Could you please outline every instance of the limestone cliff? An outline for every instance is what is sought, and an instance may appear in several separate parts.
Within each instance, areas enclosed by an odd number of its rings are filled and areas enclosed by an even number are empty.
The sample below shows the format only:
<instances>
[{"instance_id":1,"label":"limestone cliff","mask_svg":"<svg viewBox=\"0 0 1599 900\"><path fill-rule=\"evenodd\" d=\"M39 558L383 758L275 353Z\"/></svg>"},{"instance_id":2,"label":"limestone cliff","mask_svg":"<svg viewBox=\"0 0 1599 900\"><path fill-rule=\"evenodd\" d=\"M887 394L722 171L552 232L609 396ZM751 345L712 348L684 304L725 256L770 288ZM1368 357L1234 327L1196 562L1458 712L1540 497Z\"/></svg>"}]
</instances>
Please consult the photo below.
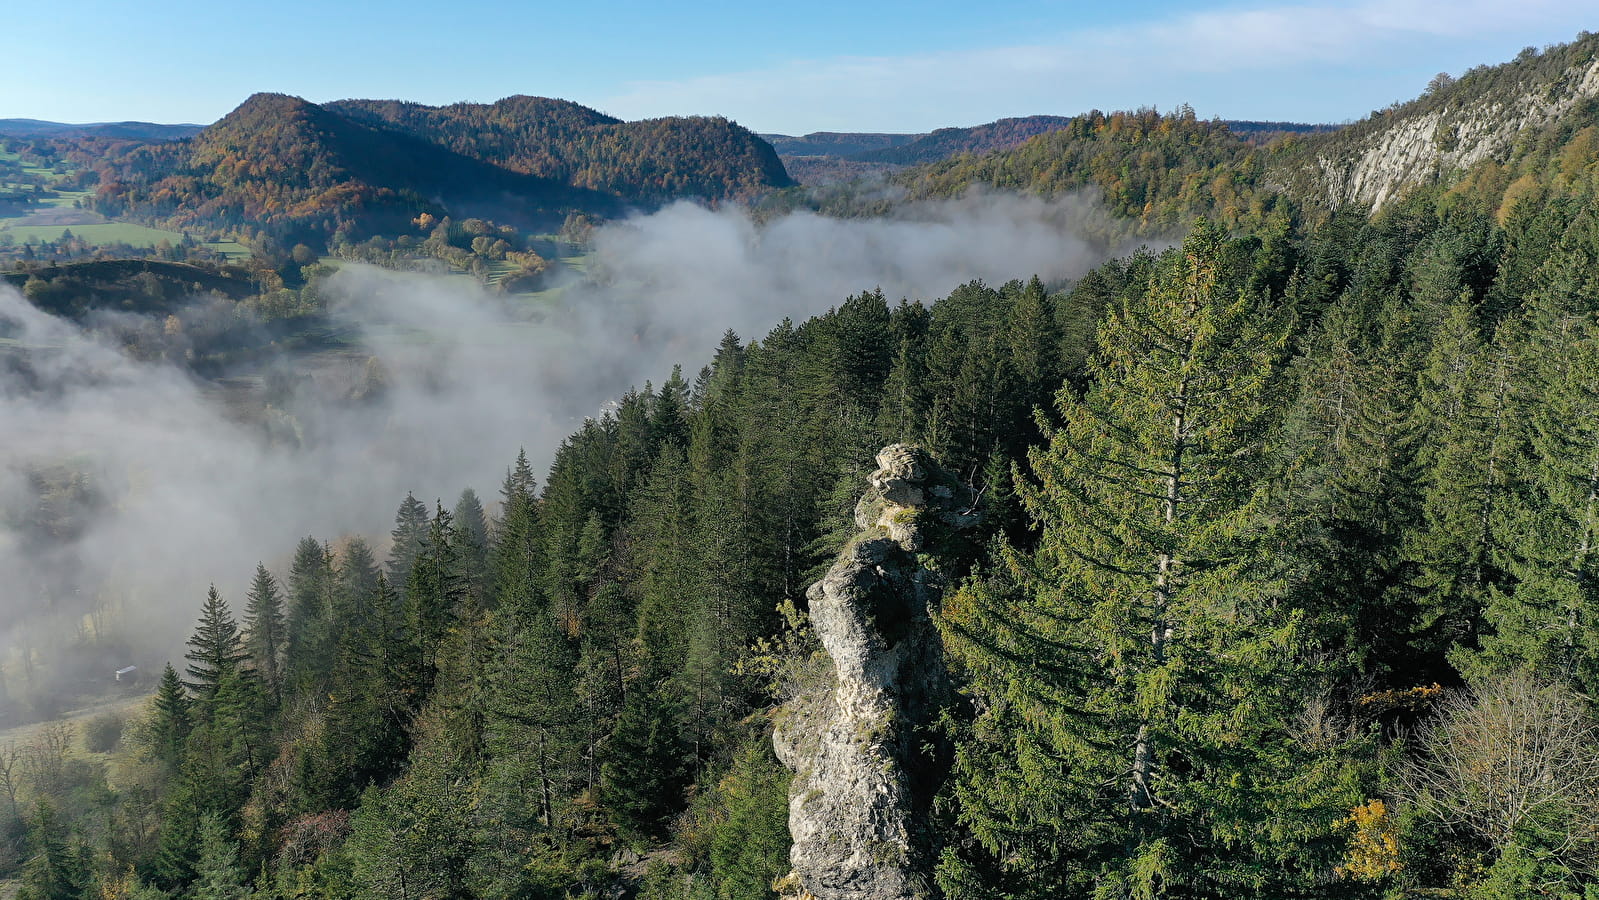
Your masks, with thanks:
<instances>
[{"instance_id":1,"label":"limestone cliff","mask_svg":"<svg viewBox=\"0 0 1599 900\"><path fill-rule=\"evenodd\" d=\"M1519 142L1566 117L1582 113L1599 94L1599 41L1587 34L1581 40L1537 54L1528 52L1516 61L1494 68L1480 67L1455 82L1446 79L1422 98L1384 111L1324 139L1305 142L1308 153L1297 155L1273 177L1298 195L1337 206L1352 204L1376 211L1413 187L1451 178L1486 160L1504 161L1514 156Z\"/></svg>"},{"instance_id":2,"label":"limestone cliff","mask_svg":"<svg viewBox=\"0 0 1599 900\"><path fill-rule=\"evenodd\" d=\"M895 444L879 452L869 488L854 511L859 533L840 554L828 573L807 591L811 625L832 662L832 680L790 703L779 717L773 740L780 759L796 773L790 790L791 886L820 900L905 900L930 896L930 858L917 821L930 802L944 765L936 750L929 753L926 729L950 693L940 641L932 616L945 582L932 562L944 541L977 521L972 492L918 448Z\"/></svg>"}]
</instances>

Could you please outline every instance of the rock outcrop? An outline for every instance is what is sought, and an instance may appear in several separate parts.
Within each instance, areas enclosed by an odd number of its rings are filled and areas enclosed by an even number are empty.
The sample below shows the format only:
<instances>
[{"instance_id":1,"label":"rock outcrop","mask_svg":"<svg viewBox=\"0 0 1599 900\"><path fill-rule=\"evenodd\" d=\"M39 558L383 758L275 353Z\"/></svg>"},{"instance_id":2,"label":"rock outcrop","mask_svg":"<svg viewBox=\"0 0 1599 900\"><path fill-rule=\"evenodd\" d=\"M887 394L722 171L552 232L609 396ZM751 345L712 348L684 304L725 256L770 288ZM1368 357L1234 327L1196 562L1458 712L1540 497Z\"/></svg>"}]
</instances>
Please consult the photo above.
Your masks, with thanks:
<instances>
[{"instance_id":1,"label":"rock outcrop","mask_svg":"<svg viewBox=\"0 0 1599 900\"><path fill-rule=\"evenodd\" d=\"M1337 207L1348 203L1375 211L1412 188L1471 168L1487 159L1506 160L1518 139L1578 109L1581 104L1599 95L1599 58L1579 59L1550 83L1528 83L1454 100L1423 112L1401 108L1389 114L1393 121L1350 142L1336 137L1310 163L1314 180L1321 183L1326 201Z\"/></svg>"},{"instance_id":2,"label":"rock outcrop","mask_svg":"<svg viewBox=\"0 0 1599 900\"><path fill-rule=\"evenodd\" d=\"M894 444L879 453L869 489L854 510L861 531L807 594L811 625L832 662L833 680L788 704L773 735L778 755L796 774L790 790L791 887L822 900L906 900L931 896L929 850L917 826L948 763L929 745L927 727L950 694L940 640L932 616L945 582L935 563L942 545L978 520L972 491L916 447Z\"/></svg>"}]
</instances>

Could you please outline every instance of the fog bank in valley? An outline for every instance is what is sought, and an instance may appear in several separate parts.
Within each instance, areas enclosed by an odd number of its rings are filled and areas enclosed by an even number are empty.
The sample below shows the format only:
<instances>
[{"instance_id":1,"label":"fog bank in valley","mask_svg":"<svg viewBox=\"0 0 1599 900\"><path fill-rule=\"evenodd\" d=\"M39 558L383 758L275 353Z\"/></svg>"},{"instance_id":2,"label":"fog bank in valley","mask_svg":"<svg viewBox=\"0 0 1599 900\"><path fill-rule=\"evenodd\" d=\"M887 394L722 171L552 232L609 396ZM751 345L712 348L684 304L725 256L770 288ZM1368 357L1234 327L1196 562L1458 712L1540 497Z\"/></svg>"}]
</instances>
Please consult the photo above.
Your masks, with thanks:
<instances>
[{"instance_id":1,"label":"fog bank in valley","mask_svg":"<svg viewBox=\"0 0 1599 900\"><path fill-rule=\"evenodd\" d=\"M246 384L279 386L265 412L259 387L241 414L238 393L198 379L175 364L130 359L92 319L80 325L42 313L11 288L0 287L0 668L0 722L53 683L80 686L130 662L149 670L178 655L209 583L215 582L237 612L258 559L281 577L298 538L365 534L382 553L395 508L408 491L448 507L467 485L489 501L521 446L540 471L565 436L631 386L660 381L680 362L691 380L727 329L756 340L785 316L801 321L862 290L931 301L972 278L995 282L1037 274L1052 282L1075 276L1107 255L1078 236L1095 209L1088 202L989 195L918 207L895 219L833 220L801 212L758 226L742 211L681 204L606 226L596 233L589 275L545 309L480 290L462 278L429 277L350 265L329 281L331 314L348 337L348 351L283 356L236 372ZM363 380L380 373L384 388L356 401Z\"/></svg>"}]
</instances>

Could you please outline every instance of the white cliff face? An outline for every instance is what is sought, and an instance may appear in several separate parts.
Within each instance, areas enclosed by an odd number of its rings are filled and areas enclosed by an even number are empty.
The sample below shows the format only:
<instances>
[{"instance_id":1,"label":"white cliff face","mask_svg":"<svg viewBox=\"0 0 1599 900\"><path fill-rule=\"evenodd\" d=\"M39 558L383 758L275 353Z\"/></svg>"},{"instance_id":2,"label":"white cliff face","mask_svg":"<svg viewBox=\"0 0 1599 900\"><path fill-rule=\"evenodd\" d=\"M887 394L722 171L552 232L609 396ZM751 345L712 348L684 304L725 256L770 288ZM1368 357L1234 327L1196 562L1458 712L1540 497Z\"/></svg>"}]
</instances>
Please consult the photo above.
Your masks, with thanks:
<instances>
[{"instance_id":1,"label":"white cliff face","mask_svg":"<svg viewBox=\"0 0 1599 900\"><path fill-rule=\"evenodd\" d=\"M1540 128L1560 118L1586 99L1599 96L1599 58L1569 68L1563 77L1551 85L1528 85L1508 101L1480 98L1403 118L1369 136L1354 147L1342 146L1336 155L1320 154L1314 163L1332 206L1355 204L1375 211L1411 188L1449 174L1465 170L1487 159L1506 159L1523 131Z\"/></svg>"},{"instance_id":2,"label":"white cliff face","mask_svg":"<svg viewBox=\"0 0 1599 900\"><path fill-rule=\"evenodd\" d=\"M949 695L941 645L932 616L943 586L942 577L919 562L917 553L935 548L941 536L976 523L971 492L918 449L895 444L881 451L870 489L856 508L856 524L864 530L841 554L827 574L807 591L812 627L833 662L832 688L794 701L779 720L773 739L781 760L797 774L790 789L791 885L817 900L909 900L931 896L928 859L916 826L937 785L938 760L926 758L922 733Z\"/></svg>"}]
</instances>

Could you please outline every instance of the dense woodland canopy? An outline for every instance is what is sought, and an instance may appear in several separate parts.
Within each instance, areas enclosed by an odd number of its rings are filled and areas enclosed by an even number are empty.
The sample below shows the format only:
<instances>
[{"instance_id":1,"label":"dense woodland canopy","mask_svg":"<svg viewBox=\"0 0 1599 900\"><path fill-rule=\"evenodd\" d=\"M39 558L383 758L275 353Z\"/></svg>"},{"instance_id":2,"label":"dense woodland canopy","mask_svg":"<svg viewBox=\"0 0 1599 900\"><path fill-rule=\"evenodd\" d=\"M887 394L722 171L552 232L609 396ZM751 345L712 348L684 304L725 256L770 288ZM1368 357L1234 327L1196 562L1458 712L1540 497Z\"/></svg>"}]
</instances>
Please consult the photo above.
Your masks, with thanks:
<instances>
[{"instance_id":1,"label":"dense woodland canopy","mask_svg":"<svg viewBox=\"0 0 1599 900\"><path fill-rule=\"evenodd\" d=\"M1378 896L1392 887L1454 889L1485 898L1580 890L1597 859L1584 829L1597 798L1586 704L1599 673L1592 627L1594 386L1596 213L1590 200L1562 194L1525 202L1501 225L1491 205L1433 191L1371 219L1347 212L1308 232L1279 217L1262 233L1233 237L1204 224L1178 249L1114 261L1053 296L1037 282L965 286L929 308L862 293L826 315L747 342L731 333L694 379L673 372L567 439L541 487L519 459L489 503L467 490L451 506L405 497L385 560L361 540L302 540L289 572L259 571L247 597L205 597L188 658L167 675L149 718L130 724L121 741L130 769L113 792L92 766L24 778L9 830L28 897L85 896L93 883L130 895L255 891L283 895L492 896L564 896L603 890L631 853L669 846L625 867L647 897L760 897L785 870L785 783L763 724L773 682L814 675L802 591L841 540L872 451L890 440L918 442L984 490L988 531L953 569L970 572L941 618L963 698L946 715L956 763L938 811L946 842L937 878L948 896ZM1441 727L1467 732L1453 747L1498 753L1499 728L1530 742L1570 741L1575 775L1553 786L1428 747ZM1497 791L1538 789L1548 796L1509 818L1490 801ZM1149 747L1134 768L1130 735Z\"/></svg>"},{"instance_id":2,"label":"dense woodland canopy","mask_svg":"<svg viewBox=\"0 0 1599 900\"><path fill-rule=\"evenodd\" d=\"M85 159L98 185L92 207L105 214L179 228L221 228L288 246L402 233L419 214L493 217L526 225L556 223L571 211L607 214L677 198L724 200L791 184L771 148L750 132L724 119L699 117L622 122L566 101L516 96L492 105L466 104L436 108L392 101L345 101L322 106L284 95L258 94L192 138L162 143L111 145L98 157Z\"/></svg>"},{"instance_id":3,"label":"dense woodland canopy","mask_svg":"<svg viewBox=\"0 0 1599 900\"><path fill-rule=\"evenodd\" d=\"M23 898L290 897L762 898L787 872L787 775L771 753L769 720L780 702L828 673L806 621L805 590L844 543L873 453L887 442L917 443L982 492L983 531L938 563L955 581L937 616L957 692L940 719L949 772L931 812L936 884L946 898L1591 898L1599 881L1599 618L1599 137L1587 112L1529 137L1512 154L1368 212L1298 202L1253 178L1264 150L1230 151L1219 128L1184 113L1085 116L1014 151L915 172L928 192L972 181L1043 191L1098 184L1121 215L1177 225L1205 212L1178 247L1117 258L1054 292L1036 280L964 285L930 306L863 292L807 322L783 322L758 339L728 333L701 370L666 372L566 439L541 481L520 456L493 494L401 499L386 554L360 536L306 536L285 572L259 568L245 597L200 596L188 654L166 670L146 716L82 735L118 748L115 789L103 768L68 753L71 733L47 730L33 747L0 751L0 871L20 877Z\"/></svg>"}]
</instances>

